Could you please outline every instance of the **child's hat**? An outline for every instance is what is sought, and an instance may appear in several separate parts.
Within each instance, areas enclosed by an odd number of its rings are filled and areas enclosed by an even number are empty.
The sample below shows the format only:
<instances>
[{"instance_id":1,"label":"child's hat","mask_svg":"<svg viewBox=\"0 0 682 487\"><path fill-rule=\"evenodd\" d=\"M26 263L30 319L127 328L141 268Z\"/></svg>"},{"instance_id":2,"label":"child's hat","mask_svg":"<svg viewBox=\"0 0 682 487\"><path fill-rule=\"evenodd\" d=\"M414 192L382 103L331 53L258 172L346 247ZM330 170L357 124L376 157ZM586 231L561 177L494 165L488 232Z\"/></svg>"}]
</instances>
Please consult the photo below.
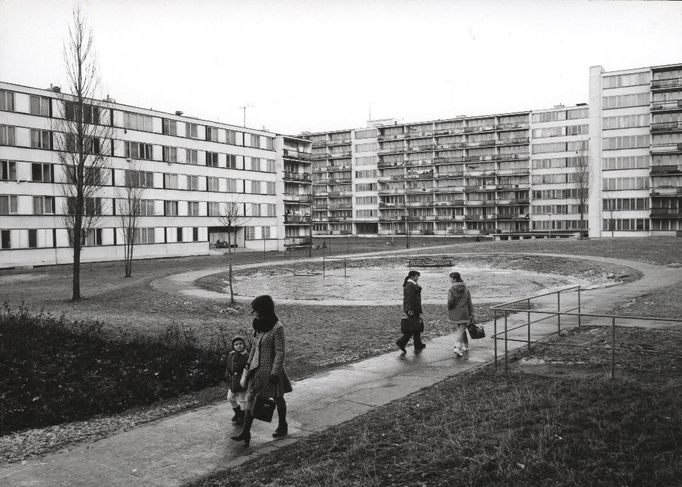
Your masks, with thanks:
<instances>
[{"instance_id":1,"label":"child's hat","mask_svg":"<svg viewBox=\"0 0 682 487\"><path fill-rule=\"evenodd\" d=\"M240 341L245 345L246 345L246 341L242 336L238 335L234 337L231 342L233 346L236 341Z\"/></svg>"}]
</instances>

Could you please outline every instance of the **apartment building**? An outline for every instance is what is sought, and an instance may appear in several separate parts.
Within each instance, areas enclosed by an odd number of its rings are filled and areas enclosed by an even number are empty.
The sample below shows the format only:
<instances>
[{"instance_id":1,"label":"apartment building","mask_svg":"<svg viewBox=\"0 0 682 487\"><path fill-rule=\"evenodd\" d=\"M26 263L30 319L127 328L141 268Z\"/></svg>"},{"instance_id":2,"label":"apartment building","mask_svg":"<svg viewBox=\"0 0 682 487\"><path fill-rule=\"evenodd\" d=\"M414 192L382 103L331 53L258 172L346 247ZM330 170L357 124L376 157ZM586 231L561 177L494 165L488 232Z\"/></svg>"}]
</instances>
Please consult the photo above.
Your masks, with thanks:
<instances>
[{"instance_id":1,"label":"apartment building","mask_svg":"<svg viewBox=\"0 0 682 487\"><path fill-rule=\"evenodd\" d=\"M551 109L532 111L531 116L531 231L557 235L580 232L587 235L589 214L588 209L590 160L589 159L589 111L586 103L572 107L558 106Z\"/></svg>"},{"instance_id":2,"label":"apartment building","mask_svg":"<svg viewBox=\"0 0 682 487\"><path fill-rule=\"evenodd\" d=\"M311 177L312 171L311 167L312 163L311 157L312 143L305 139L288 136L277 137L283 144L281 155L283 162L283 188L282 197L284 209L284 248L308 247L312 245L312 181Z\"/></svg>"},{"instance_id":3,"label":"apartment building","mask_svg":"<svg viewBox=\"0 0 682 487\"><path fill-rule=\"evenodd\" d=\"M629 236L674 235L682 229L682 64L606 72L600 65L590 68L590 157L592 165L592 184L590 190L590 236Z\"/></svg>"},{"instance_id":4,"label":"apartment building","mask_svg":"<svg viewBox=\"0 0 682 487\"><path fill-rule=\"evenodd\" d=\"M241 247L275 249L280 247L284 233L282 194L282 160L277 153L277 134L183 116L181 111L174 114L120 104L111 99L93 104L88 109L88 122L109 127L110 139L92 141L92 150L106 155L106 166L98 176L104 184L99 193L88 200L86 212L97 220L88 233L82 261L114 260L123 258L123 234L117 208L129 183L143 188L142 214L136 240L135 254L137 258L207 254L211 243L228 238L222 217L232 209L239 208L239 218L233 221L231 239ZM74 116L70 106L71 97L57 89L39 89L0 81L0 267L67 263L73 260L64 217L67 207L63 169L56 149L66 147L59 122Z\"/></svg>"}]
</instances>

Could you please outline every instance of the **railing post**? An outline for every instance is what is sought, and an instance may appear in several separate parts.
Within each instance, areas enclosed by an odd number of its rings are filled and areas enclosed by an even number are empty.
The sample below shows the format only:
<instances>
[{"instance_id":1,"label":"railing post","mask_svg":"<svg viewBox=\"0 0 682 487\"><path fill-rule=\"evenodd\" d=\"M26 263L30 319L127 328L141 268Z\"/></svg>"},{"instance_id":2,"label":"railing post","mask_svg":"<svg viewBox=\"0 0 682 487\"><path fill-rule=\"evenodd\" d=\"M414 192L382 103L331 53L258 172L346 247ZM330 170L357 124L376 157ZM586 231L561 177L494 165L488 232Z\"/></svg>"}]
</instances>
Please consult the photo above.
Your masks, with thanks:
<instances>
[{"instance_id":1,"label":"railing post","mask_svg":"<svg viewBox=\"0 0 682 487\"><path fill-rule=\"evenodd\" d=\"M561 327L561 304L560 295L561 291L560 289L557 293L557 320L558 334L560 337Z\"/></svg>"},{"instance_id":2,"label":"railing post","mask_svg":"<svg viewBox=\"0 0 682 487\"><path fill-rule=\"evenodd\" d=\"M615 315L612 319L612 343L611 366L611 379L615 378L615 359L616 339L616 326L615 324L616 320Z\"/></svg>"},{"instance_id":3,"label":"railing post","mask_svg":"<svg viewBox=\"0 0 682 487\"><path fill-rule=\"evenodd\" d=\"M506 374L509 370L509 350L507 342L507 317L510 313L505 310L504 315L504 373Z\"/></svg>"},{"instance_id":4,"label":"railing post","mask_svg":"<svg viewBox=\"0 0 682 487\"><path fill-rule=\"evenodd\" d=\"M325 258L323 255L322 264L322 269L323 279L325 276Z\"/></svg>"},{"instance_id":5,"label":"railing post","mask_svg":"<svg viewBox=\"0 0 682 487\"><path fill-rule=\"evenodd\" d=\"M498 354L497 352L498 348L497 344L498 340L497 331L497 309L495 309L494 312L494 329L493 333L494 347L494 365L495 371L497 371L498 365Z\"/></svg>"},{"instance_id":6,"label":"railing post","mask_svg":"<svg viewBox=\"0 0 682 487\"><path fill-rule=\"evenodd\" d=\"M580 329L581 325L581 287L579 284L578 289L578 326Z\"/></svg>"},{"instance_id":7,"label":"railing post","mask_svg":"<svg viewBox=\"0 0 682 487\"><path fill-rule=\"evenodd\" d=\"M527 349L529 354L531 351L531 313L530 308L531 310L530 298L528 298L527 303Z\"/></svg>"}]
</instances>

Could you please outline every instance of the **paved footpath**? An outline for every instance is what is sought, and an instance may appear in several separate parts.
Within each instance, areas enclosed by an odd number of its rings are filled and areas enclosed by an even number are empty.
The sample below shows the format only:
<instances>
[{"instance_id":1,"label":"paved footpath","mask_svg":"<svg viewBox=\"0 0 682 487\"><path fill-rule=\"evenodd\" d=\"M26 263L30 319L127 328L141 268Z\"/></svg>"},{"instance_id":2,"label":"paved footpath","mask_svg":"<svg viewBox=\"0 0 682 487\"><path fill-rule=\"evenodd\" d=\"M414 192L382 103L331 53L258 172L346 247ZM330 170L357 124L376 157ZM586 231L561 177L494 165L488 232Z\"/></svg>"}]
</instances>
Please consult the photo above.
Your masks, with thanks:
<instances>
[{"instance_id":1,"label":"paved footpath","mask_svg":"<svg viewBox=\"0 0 682 487\"><path fill-rule=\"evenodd\" d=\"M336 425L447 378L494 360L493 341L488 338L471 342L472 350L462 358L455 358L452 352L453 336L445 336L427 342L427 347L421 354L392 352L342 367L293 383L294 392L287 395L290 436L274 441L271 436L276 425L256 421L252 430L251 448L247 448L228 439L238 430L229 423L232 411L225 402L200 408L151 423L90 443L79 444L68 449L24 462L0 467L0 486L7 486L176 486L219 469L225 469L291 444L301 438ZM641 271L645 277L633 283L582 292L582 312L602 313L621 303L661 287L666 287L682 280L682 272L678 269L616 259L580 257L586 259L625 265ZM193 296L199 291L191 285L197 273L188 273L157 284L159 288L177 291L185 286ZM556 320L533 325L532 340L541 339L556 331ZM509 327L525 322L526 313L509 316ZM573 306L575 297L562 297L562 309ZM521 338L526 336L526 328L509 335ZM525 345L518 342L509 342L509 351ZM485 326L488 336L492 334L493 324L488 322ZM563 319L562 329L571 325Z\"/></svg>"}]
</instances>

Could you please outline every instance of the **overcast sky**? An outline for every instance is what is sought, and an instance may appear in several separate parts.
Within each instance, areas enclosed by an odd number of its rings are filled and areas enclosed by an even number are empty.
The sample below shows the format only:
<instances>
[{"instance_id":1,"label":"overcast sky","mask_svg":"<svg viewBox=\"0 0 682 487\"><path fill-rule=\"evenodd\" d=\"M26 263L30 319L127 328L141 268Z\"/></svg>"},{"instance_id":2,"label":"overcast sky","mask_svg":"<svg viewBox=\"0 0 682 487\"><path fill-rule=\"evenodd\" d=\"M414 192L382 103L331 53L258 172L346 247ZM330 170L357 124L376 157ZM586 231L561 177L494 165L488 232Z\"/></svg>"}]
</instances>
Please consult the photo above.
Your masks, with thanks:
<instances>
[{"instance_id":1,"label":"overcast sky","mask_svg":"<svg viewBox=\"0 0 682 487\"><path fill-rule=\"evenodd\" d=\"M170 112L177 110L201 118L242 125L245 104L247 126L289 134L366 126L367 119L394 118L405 122L543 108L588 101L588 67L599 64L608 71L682 62L682 2L654 2L377 0L84 0L81 8L93 31L104 92L122 103ZM0 80L44 88L52 83L64 86L62 51L74 4L73 0L0 0Z\"/></svg>"}]
</instances>

